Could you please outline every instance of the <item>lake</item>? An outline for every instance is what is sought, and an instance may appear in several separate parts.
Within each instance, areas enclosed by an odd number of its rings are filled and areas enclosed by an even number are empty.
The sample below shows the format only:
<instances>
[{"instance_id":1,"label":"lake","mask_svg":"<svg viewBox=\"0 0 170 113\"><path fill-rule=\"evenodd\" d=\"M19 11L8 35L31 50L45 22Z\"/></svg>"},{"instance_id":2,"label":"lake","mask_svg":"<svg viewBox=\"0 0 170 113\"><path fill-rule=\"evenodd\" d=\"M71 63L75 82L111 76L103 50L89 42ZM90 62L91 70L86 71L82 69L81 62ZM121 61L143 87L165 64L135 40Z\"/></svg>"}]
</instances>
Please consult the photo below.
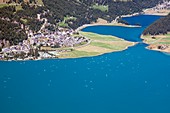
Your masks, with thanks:
<instances>
[{"instance_id":1,"label":"lake","mask_svg":"<svg viewBox=\"0 0 170 113\"><path fill-rule=\"evenodd\" d=\"M36 61L24 61L0 62L0 113L170 113L170 55L155 51L144 49L147 45L143 43L140 43L123 51L106 54L99 56L86 58L68 59L56 59ZM123 19L127 21L131 24L141 23L139 24L143 26L139 28L129 28L113 26L98 26L88 27L82 30L107 35L114 35L130 41L141 42L140 35L145 28L160 17L156 16L150 16L142 15Z\"/></svg>"}]
</instances>

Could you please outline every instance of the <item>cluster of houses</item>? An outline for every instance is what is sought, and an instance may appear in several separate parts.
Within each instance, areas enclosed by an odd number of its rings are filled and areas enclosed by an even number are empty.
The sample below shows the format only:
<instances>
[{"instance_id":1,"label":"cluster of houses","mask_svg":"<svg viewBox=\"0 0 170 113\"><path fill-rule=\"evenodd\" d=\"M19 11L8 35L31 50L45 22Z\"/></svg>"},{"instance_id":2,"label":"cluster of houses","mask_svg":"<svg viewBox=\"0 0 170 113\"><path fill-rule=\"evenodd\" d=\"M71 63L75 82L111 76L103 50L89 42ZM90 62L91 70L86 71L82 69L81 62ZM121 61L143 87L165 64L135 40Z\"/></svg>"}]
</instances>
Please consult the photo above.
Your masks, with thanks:
<instances>
[{"instance_id":1,"label":"cluster of houses","mask_svg":"<svg viewBox=\"0 0 170 113\"><path fill-rule=\"evenodd\" d=\"M74 30L70 29L60 28L58 30L54 31L50 31L46 29L42 29L44 30L40 33L37 33L35 34L31 31L28 32L28 39L23 41L23 42L18 44L18 45L7 46L3 48L2 49L0 53L0 58L1 60L8 59L14 60L19 59L27 59L25 60L32 59L39 59L47 57L53 57L56 55L58 55L61 50L60 51L54 50L54 48L58 48L73 47L82 45L88 43L90 40L88 38L81 36L77 35ZM47 51L41 50L41 47L49 47L52 49ZM55 51L54 52L56 54L48 54L48 51Z\"/></svg>"},{"instance_id":2,"label":"cluster of houses","mask_svg":"<svg viewBox=\"0 0 170 113\"><path fill-rule=\"evenodd\" d=\"M54 31L44 30L43 32L35 34L35 35L31 32L29 32L29 36L28 40L29 40L31 45L41 46L54 47L75 47L75 46L85 42L87 42L90 40L86 38L81 36L77 36L75 35L74 37L75 32L73 30L69 29L64 29L62 28L56 31Z\"/></svg>"},{"instance_id":3,"label":"cluster of houses","mask_svg":"<svg viewBox=\"0 0 170 113\"><path fill-rule=\"evenodd\" d=\"M155 10L159 10L170 9L170 1L165 1L167 0L163 1L164 2L159 4L153 8Z\"/></svg>"},{"instance_id":4,"label":"cluster of houses","mask_svg":"<svg viewBox=\"0 0 170 113\"><path fill-rule=\"evenodd\" d=\"M15 60L20 59L32 59L36 58L34 56L36 55L34 55L36 48L33 48L32 44L31 46L28 40L24 40L23 42L18 44L19 45L6 46L3 48L2 49L0 53L0 60L4 60L4 59L8 60L11 59ZM33 52L33 53L31 52L32 50Z\"/></svg>"},{"instance_id":5,"label":"cluster of houses","mask_svg":"<svg viewBox=\"0 0 170 113\"><path fill-rule=\"evenodd\" d=\"M4 40L0 40L0 48L5 47L9 47L10 46L10 42L8 40L2 39Z\"/></svg>"}]
</instances>

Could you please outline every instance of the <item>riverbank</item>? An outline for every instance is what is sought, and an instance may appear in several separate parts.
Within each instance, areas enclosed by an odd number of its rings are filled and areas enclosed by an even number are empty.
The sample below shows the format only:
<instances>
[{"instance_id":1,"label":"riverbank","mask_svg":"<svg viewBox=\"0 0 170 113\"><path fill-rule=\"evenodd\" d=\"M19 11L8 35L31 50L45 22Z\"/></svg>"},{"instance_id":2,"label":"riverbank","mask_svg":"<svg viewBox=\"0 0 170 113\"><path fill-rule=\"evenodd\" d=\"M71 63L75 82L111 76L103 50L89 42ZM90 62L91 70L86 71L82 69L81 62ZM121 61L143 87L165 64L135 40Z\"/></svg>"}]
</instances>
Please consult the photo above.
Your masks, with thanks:
<instances>
[{"instance_id":1,"label":"riverbank","mask_svg":"<svg viewBox=\"0 0 170 113\"><path fill-rule=\"evenodd\" d=\"M170 33L169 33L165 35L154 35L156 36L148 35L144 35L146 36L142 35L141 38L142 38L144 43L149 44L149 47L148 45L147 49L163 52L170 53Z\"/></svg>"}]
</instances>

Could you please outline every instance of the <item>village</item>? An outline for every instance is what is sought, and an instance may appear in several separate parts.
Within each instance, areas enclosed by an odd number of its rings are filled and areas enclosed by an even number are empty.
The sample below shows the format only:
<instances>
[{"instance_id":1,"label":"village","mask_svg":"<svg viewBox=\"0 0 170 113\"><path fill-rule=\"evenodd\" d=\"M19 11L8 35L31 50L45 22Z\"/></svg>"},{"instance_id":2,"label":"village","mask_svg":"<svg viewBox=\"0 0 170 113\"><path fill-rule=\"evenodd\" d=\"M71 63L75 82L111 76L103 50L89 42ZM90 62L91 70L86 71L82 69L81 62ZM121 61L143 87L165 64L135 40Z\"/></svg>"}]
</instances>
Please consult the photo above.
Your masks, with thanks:
<instances>
[{"instance_id":1,"label":"village","mask_svg":"<svg viewBox=\"0 0 170 113\"><path fill-rule=\"evenodd\" d=\"M71 51L75 48L73 47L78 47L89 43L90 41L91 40L87 38L82 36L77 32L72 29L66 28L62 28L60 27L55 29L55 31L52 31L48 29L47 28L48 25L51 25L46 18L40 18L40 14L37 14L37 19L38 19L45 22L44 23L39 31L35 33L36 32L31 31L27 26L27 29L25 26L21 25L21 28L26 28L27 37L28 37L27 40L24 40L17 45L10 45L8 40L0 40L0 45L6 45L6 47L2 48L1 52L0 53L0 60L34 60L39 59L54 58L58 58L58 55L60 55L60 53L65 52Z\"/></svg>"}]
</instances>

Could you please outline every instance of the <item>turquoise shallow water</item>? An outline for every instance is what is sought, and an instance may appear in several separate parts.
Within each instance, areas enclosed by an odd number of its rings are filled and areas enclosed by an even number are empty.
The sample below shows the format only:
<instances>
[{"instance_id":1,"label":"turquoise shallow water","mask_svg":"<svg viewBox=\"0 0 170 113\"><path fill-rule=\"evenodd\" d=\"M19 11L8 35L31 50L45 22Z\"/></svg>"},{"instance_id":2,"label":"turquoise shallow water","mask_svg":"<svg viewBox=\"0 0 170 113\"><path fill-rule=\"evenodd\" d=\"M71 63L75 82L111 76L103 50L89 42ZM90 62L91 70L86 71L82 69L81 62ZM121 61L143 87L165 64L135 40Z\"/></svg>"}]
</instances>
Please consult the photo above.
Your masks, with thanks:
<instances>
[{"instance_id":1,"label":"turquoise shallow water","mask_svg":"<svg viewBox=\"0 0 170 113\"><path fill-rule=\"evenodd\" d=\"M56 60L29 61L23 62L0 62L1 71L0 74L0 113L170 113L170 69L170 56L162 53L145 49L146 45L141 43L124 51L106 54L99 56L87 58ZM125 29L128 35L124 35L120 33L122 37L128 40L141 41L141 40L138 36L146 26L144 24L143 27L133 31L131 28ZM89 31L99 29L97 33L100 31L101 34L109 34L101 27L108 28L105 26L99 26L92 29L91 27L84 29L84 31ZM153 16L146 16L141 20L151 19L156 18ZM120 28L116 31L115 27L107 29L114 29L114 35L119 32ZM135 18L139 21L142 18ZM129 17L127 21L131 21Z\"/></svg>"}]
</instances>

